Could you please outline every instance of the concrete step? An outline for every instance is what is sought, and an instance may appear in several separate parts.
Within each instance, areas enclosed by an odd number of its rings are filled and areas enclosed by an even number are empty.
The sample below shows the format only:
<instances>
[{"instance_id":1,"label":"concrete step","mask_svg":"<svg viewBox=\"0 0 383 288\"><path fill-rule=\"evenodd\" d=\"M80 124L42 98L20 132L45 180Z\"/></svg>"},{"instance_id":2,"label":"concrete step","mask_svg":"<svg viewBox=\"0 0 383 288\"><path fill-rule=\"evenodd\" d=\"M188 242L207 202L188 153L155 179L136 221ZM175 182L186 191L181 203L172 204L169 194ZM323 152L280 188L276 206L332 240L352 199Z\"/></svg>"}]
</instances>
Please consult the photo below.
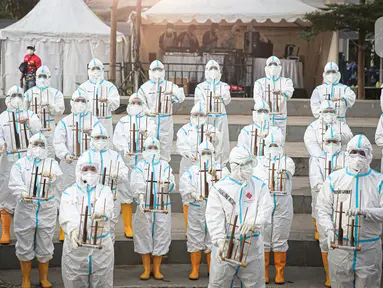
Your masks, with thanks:
<instances>
[{"instance_id":1,"label":"concrete step","mask_svg":"<svg viewBox=\"0 0 383 288\"><path fill-rule=\"evenodd\" d=\"M301 266L320 267L322 264L320 252L317 241L314 240L314 233L311 216L308 214L294 214L293 222L289 239L289 247L287 263L291 266ZM183 264L190 263L190 258L186 248L185 230L183 218L183 215L179 213L172 213L172 242L169 253L164 258L164 263L175 264ZM125 238L123 231L123 224L120 219L116 227L115 260L115 265L136 265L141 263L140 256L134 252L132 240ZM19 263L15 255L15 236L13 232L13 226L12 224L11 238L12 240L10 245L6 245L0 246L0 271L3 269L19 269ZM55 253L51 263L52 266L61 266L62 244L57 241L59 233L59 225L57 225L54 238L55 249Z\"/></svg>"},{"instance_id":2,"label":"concrete step","mask_svg":"<svg viewBox=\"0 0 383 288\"><path fill-rule=\"evenodd\" d=\"M195 281L188 280L188 276L191 269L189 264L162 264L161 271L165 277L164 281L159 281L152 278L147 281L140 281L139 276L142 272L142 265L127 265L129 266L119 265L114 267L114 288L145 288L149 287L156 288L206 288L208 284L208 278L206 265L202 264L200 270L200 279ZM285 288L322 288L325 276L323 268L319 267L286 267L285 272L286 284L275 286L272 280L275 276L275 271L274 267L269 267L271 283L265 287L268 288L276 287ZM19 269L16 270L6 270L0 271L0 287L9 288L19 287L21 280L21 273ZM49 280L55 288L64 288L61 272L61 268L49 268ZM32 283L33 287L37 287L39 278L37 269L33 269L31 275ZM237 279L232 287L239 288L240 286Z\"/></svg>"}]
</instances>

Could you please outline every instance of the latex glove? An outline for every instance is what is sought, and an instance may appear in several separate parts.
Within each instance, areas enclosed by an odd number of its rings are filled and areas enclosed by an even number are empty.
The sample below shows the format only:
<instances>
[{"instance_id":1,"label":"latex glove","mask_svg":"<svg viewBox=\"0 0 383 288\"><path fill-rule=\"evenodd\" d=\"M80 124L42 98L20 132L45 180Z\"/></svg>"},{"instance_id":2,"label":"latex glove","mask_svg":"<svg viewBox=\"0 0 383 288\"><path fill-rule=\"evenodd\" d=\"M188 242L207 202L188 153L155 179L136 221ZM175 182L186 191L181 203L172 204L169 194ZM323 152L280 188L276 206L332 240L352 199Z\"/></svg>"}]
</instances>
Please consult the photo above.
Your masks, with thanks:
<instances>
[{"instance_id":1,"label":"latex glove","mask_svg":"<svg viewBox=\"0 0 383 288\"><path fill-rule=\"evenodd\" d=\"M254 231L255 221L255 219L253 218L249 218L251 219L248 219L241 225L239 229L241 234L243 235L248 233L250 231Z\"/></svg>"},{"instance_id":2,"label":"latex glove","mask_svg":"<svg viewBox=\"0 0 383 288\"><path fill-rule=\"evenodd\" d=\"M194 200L198 202L201 201L201 194L193 192L192 191L191 196Z\"/></svg>"},{"instance_id":3,"label":"latex glove","mask_svg":"<svg viewBox=\"0 0 383 288\"><path fill-rule=\"evenodd\" d=\"M172 103L178 103L179 101L178 97L177 97L174 95L172 95Z\"/></svg>"},{"instance_id":4,"label":"latex glove","mask_svg":"<svg viewBox=\"0 0 383 288\"><path fill-rule=\"evenodd\" d=\"M105 215L104 214L103 212L95 212L92 217L92 220L96 221L103 220L104 220Z\"/></svg>"},{"instance_id":5,"label":"latex glove","mask_svg":"<svg viewBox=\"0 0 383 288\"><path fill-rule=\"evenodd\" d=\"M79 239L79 232L76 228L75 230L73 230L70 234L71 243L73 248L76 249L81 245L81 243Z\"/></svg>"},{"instance_id":6,"label":"latex glove","mask_svg":"<svg viewBox=\"0 0 383 288\"><path fill-rule=\"evenodd\" d=\"M144 138L146 138L148 134L148 131L146 129L142 128L140 128L139 131L140 134L143 135Z\"/></svg>"},{"instance_id":7,"label":"latex glove","mask_svg":"<svg viewBox=\"0 0 383 288\"><path fill-rule=\"evenodd\" d=\"M67 164L71 164L74 159L74 157L72 155L68 154L64 157L64 160Z\"/></svg>"},{"instance_id":8,"label":"latex glove","mask_svg":"<svg viewBox=\"0 0 383 288\"><path fill-rule=\"evenodd\" d=\"M155 111L149 110L147 110L146 113L148 116L156 116L157 115Z\"/></svg>"},{"instance_id":9,"label":"latex glove","mask_svg":"<svg viewBox=\"0 0 383 288\"><path fill-rule=\"evenodd\" d=\"M347 216L357 216L361 215L362 216L367 216L367 213L366 209L358 208L351 208L347 210L346 213Z\"/></svg>"},{"instance_id":10,"label":"latex glove","mask_svg":"<svg viewBox=\"0 0 383 288\"><path fill-rule=\"evenodd\" d=\"M27 123L28 119L27 117L21 116L20 115L19 122L20 124L24 124Z\"/></svg>"},{"instance_id":11,"label":"latex glove","mask_svg":"<svg viewBox=\"0 0 383 288\"><path fill-rule=\"evenodd\" d=\"M31 199L30 195L25 191L24 190L21 194L21 202L25 204L27 204L31 203L32 200Z\"/></svg>"},{"instance_id":12,"label":"latex glove","mask_svg":"<svg viewBox=\"0 0 383 288\"><path fill-rule=\"evenodd\" d=\"M335 238L335 234L334 230L330 229L327 232L327 239L328 249L331 250L334 248L331 248L331 244L334 243Z\"/></svg>"},{"instance_id":13,"label":"latex glove","mask_svg":"<svg viewBox=\"0 0 383 288\"><path fill-rule=\"evenodd\" d=\"M194 164L197 160L195 156L195 154L190 151L188 151L184 153L184 157L191 160Z\"/></svg>"},{"instance_id":14,"label":"latex glove","mask_svg":"<svg viewBox=\"0 0 383 288\"><path fill-rule=\"evenodd\" d=\"M138 205L140 206L138 206L141 212L144 213L145 205L144 194L139 194L138 201Z\"/></svg>"},{"instance_id":15,"label":"latex glove","mask_svg":"<svg viewBox=\"0 0 383 288\"><path fill-rule=\"evenodd\" d=\"M221 263L224 259L224 253L225 239L219 239L217 242L218 249L217 253L218 252L216 256L216 259L219 264L221 264Z\"/></svg>"},{"instance_id":16,"label":"latex glove","mask_svg":"<svg viewBox=\"0 0 383 288\"><path fill-rule=\"evenodd\" d=\"M57 179L56 175L52 174L49 174L49 171L44 171L42 174L43 177L49 178L52 182L52 185L56 180Z\"/></svg>"}]
</instances>

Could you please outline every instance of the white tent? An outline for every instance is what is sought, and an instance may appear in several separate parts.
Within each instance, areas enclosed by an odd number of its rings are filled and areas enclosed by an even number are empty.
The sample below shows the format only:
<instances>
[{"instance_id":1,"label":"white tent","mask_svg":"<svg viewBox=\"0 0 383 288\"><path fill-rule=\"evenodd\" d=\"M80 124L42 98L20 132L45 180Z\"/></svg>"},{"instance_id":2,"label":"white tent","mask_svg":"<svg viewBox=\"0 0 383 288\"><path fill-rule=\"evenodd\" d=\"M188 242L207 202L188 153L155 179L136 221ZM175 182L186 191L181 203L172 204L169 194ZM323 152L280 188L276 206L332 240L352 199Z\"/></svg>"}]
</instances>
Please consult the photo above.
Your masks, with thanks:
<instances>
[{"instance_id":1,"label":"white tent","mask_svg":"<svg viewBox=\"0 0 383 288\"><path fill-rule=\"evenodd\" d=\"M200 23L204 23L209 20L213 22L218 23L223 20L229 23L233 23L239 20L245 23L255 20L258 22L263 22L270 20L273 22L280 22L282 19L288 22L294 22L300 18L306 13L312 12L316 10L315 8L297 0L207 0L162 0L151 8L143 13L143 17L148 20L157 23L164 21L172 23L179 21L186 23L193 21Z\"/></svg>"},{"instance_id":2,"label":"white tent","mask_svg":"<svg viewBox=\"0 0 383 288\"><path fill-rule=\"evenodd\" d=\"M86 5L82 0L41 0L24 18L12 25L0 31L1 49L0 86L4 95L12 85L19 83L20 75L18 68L26 52L26 46L35 45L37 55L41 58L43 63L49 67L52 73L52 86L62 89L65 95L71 95L77 87L76 82L84 82L87 78L87 64L94 56L105 62L109 62L109 49L110 28L97 17ZM124 60L124 36L118 32L117 39L117 62Z\"/></svg>"}]
</instances>

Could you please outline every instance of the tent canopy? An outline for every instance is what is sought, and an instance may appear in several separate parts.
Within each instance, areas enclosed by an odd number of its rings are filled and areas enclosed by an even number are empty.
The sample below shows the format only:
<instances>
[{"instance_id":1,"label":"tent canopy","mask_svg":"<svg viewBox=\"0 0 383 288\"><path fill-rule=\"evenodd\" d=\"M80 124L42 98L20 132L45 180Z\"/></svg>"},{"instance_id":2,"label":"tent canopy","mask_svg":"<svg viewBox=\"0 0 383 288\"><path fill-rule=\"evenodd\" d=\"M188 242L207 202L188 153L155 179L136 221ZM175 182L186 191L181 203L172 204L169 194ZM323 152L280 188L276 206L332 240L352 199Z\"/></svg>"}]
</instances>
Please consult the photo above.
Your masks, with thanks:
<instances>
[{"instance_id":1,"label":"tent canopy","mask_svg":"<svg viewBox=\"0 0 383 288\"><path fill-rule=\"evenodd\" d=\"M110 32L110 28L97 17L87 6L82 0L41 0L27 15L13 25L9 26L4 29L0 30L0 39L4 39L8 38L13 39L49 39L50 41L71 40L75 39L79 41L92 39L95 40L101 40L105 42L109 42ZM117 38L117 42L122 40L122 34L118 33Z\"/></svg>"},{"instance_id":2,"label":"tent canopy","mask_svg":"<svg viewBox=\"0 0 383 288\"><path fill-rule=\"evenodd\" d=\"M229 23L233 23L239 20L244 23L248 23L255 19L258 22L265 22L270 19L273 22L279 22L282 20L289 22L294 22L302 17L307 13L313 12L317 9L298 0L235 0L167 0L162 0L151 8L143 13L143 17L151 22L158 23L164 21L172 23L179 21L188 23L194 20L199 23L204 23L209 20L215 23L219 23L223 20Z\"/></svg>"}]
</instances>

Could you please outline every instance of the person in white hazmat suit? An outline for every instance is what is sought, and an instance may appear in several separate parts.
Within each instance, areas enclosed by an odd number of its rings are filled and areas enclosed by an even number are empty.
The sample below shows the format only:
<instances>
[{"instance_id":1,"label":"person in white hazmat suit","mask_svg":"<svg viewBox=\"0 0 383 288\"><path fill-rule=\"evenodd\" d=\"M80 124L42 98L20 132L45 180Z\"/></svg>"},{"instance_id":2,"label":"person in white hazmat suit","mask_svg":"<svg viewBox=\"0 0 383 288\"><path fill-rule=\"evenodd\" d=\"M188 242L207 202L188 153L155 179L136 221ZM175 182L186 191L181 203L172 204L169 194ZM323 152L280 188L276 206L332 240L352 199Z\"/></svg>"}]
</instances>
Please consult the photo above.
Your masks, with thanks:
<instances>
[{"instance_id":1,"label":"person in white hazmat suit","mask_svg":"<svg viewBox=\"0 0 383 288\"><path fill-rule=\"evenodd\" d=\"M253 159L251 153L243 146L235 146L230 154L230 162L231 174L214 185L210 190L209 195L206 212L206 224L213 244L212 253L212 258L209 282L209 288L218 287L232 287L235 275L241 282L242 287L249 288L254 288L265 287L264 270L264 247L262 234L264 225L270 220L273 207L272 199L269 192L267 185L256 176L252 176L253 168ZM239 226L236 231L236 238L249 232L252 238L251 244L246 261L248 266L244 267L224 261L225 251L228 246L225 242L226 235L231 231L226 223L233 222L235 216L231 217L232 214L238 215L238 222ZM246 221L243 223L245 211L247 211Z\"/></svg>"},{"instance_id":2,"label":"person in white hazmat suit","mask_svg":"<svg viewBox=\"0 0 383 288\"><path fill-rule=\"evenodd\" d=\"M383 113L380 117L378 124L377 129L375 133L375 142L378 146L378 147L382 149L381 167L381 173L383 170Z\"/></svg>"},{"instance_id":3,"label":"person in white hazmat suit","mask_svg":"<svg viewBox=\"0 0 383 288\"><path fill-rule=\"evenodd\" d=\"M311 123L306 130L304 136L304 140L305 146L310 156L309 165L311 165L312 158L322 157L324 148L324 137L327 130L331 127L335 130L340 131L341 137L341 147L344 151L348 142L353 136L352 132L348 125L344 122L337 120L336 114L333 102L326 100L322 102L321 107L320 118ZM310 193L313 195L312 200L312 212L315 235L315 239L319 241L319 236L316 224L316 213L315 211L316 189Z\"/></svg>"},{"instance_id":4,"label":"person in white hazmat suit","mask_svg":"<svg viewBox=\"0 0 383 288\"><path fill-rule=\"evenodd\" d=\"M73 93L71 101L70 101L72 113L66 116L61 120L58 123L55 129L53 140L53 144L56 156L60 161L60 168L64 175L62 180L56 187L56 197L57 207L59 208L61 196L64 191L75 182L76 178L75 175L76 171L75 169L77 161L75 154L76 145L75 128L76 122L78 122L79 131L84 131L79 134L78 140L79 138L80 151L86 151L89 147L91 136L92 127L99 125L99 120L90 113L90 105L84 92L78 89ZM63 231L61 228L59 240L63 241L65 236ZM87 144L85 144L85 134L87 134Z\"/></svg>"},{"instance_id":5,"label":"person in white hazmat suit","mask_svg":"<svg viewBox=\"0 0 383 288\"><path fill-rule=\"evenodd\" d=\"M345 122L345 119L347 110L353 106L355 102L356 96L353 90L349 87L340 83L341 76L338 65L334 62L329 62L325 66L323 74L323 84L316 87L313 92L310 99L310 104L313 115L315 118L319 118L321 113L321 105L323 101L328 100L332 101L338 109L337 117L343 122Z\"/></svg>"},{"instance_id":6,"label":"person in white hazmat suit","mask_svg":"<svg viewBox=\"0 0 383 288\"><path fill-rule=\"evenodd\" d=\"M32 265L32 261L36 256L38 264L40 284L43 288L52 287L52 284L47 280L49 263L53 256L54 247L53 240L56 224L57 208L55 204L53 192L54 186L62 177L62 173L56 160L48 156L48 144L47 140L43 134L39 132L30 138L27 154L13 165L10 175L9 188L12 192L16 202L16 206L14 220L14 231L17 239L16 246L16 255L20 262L22 273L22 282L21 287L31 287L31 281L30 276ZM34 186L36 189L36 196L42 199L32 199ZM37 178L35 178L37 166L39 170ZM43 185L45 179L47 186ZM34 180L37 179L36 185Z\"/></svg>"},{"instance_id":7,"label":"person in white hazmat suit","mask_svg":"<svg viewBox=\"0 0 383 288\"><path fill-rule=\"evenodd\" d=\"M138 95L138 93L135 93L130 96L127 108L127 115L121 118L115 128L113 140L114 147L119 151L120 155L123 155L123 159L126 165L129 169L128 179L130 179L130 173L137 163L143 159L142 153L143 151L143 141L149 136L154 136L156 133L156 127L154 119L145 114L146 105L143 98ZM124 233L126 238L133 238L132 220L133 202L133 193L129 182L119 184L118 202L121 204L121 214L124 224ZM133 144L133 131L135 131L135 144ZM135 147L136 151L133 151Z\"/></svg>"},{"instance_id":8,"label":"person in white hazmat suit","mask_svg":"<svg viewBox=\"0 0 383 288\"><path fill-rule=\"evenodd\" d=\"M286 259L288 247L288 240L293 218L293 200L291 195L292 189L292 178L295 173L295 162L289 157L284 155L283 148L283 138L282 133L276 133L270 133L265 140L265 156L258 157L258 164L264 169L268 176L268 183L271 195L273 199L273 209L271 218L271 222L266 225L264 233L265 265L265 283L269 282L268 266L270 262L270 252L274 251L274 264L276 269L275 284L282 284L285 282L284 273L284 268L286 264ZM272 171L274 163L274 173Z\"/></svg>"},{"instance_id":9,"label":"person in white hazmat suit","mask_svg":"<svg viewBox=\"0 0 383 288\"><path fill-rule=\"evenodd\" d=\"M160 61L156 60L151 63L149 71L149 80L140 87L138 93L145 101L147 105L148 114L155 119L157 129L155 137L161 142L161 159L162 159L168 162L171 160L171 153L173 138L173 126L172 105L176 103L180 104L185 100L185 96L183 88L180 88L172 82L165 80L165 71L164 66ZM167 105L170 113L158 113L159 105L163 110ZM164 98L166 94L171 94L171 103L165 103Z\"/></svg>"},{"instance_id":10,"label":"person in white hazmat suit","mask_svg":"<svg viewBox=\"0 0 383 288\"><path fill-rule=\"evenodd\" d=\"M287 113L287 100L292 97L294 90L292 79L281 76L282 67L281 62L276 56L271 56L266 61L265 69L266 77L256 80L254 84L253 96L256 103L263 99L263 100L267 102L270 107L270 115L271 125L278 127L282 130L282 134L285 140L286 135Z\"/></svg>"},{"instance_id":11,"label":"person in white hazmat suit","mask_svg":"<svg viewBox=\"0 0 383 288\"><path fill-rule=\"evenodd\" d=\"M225 164L228 160L230 151L230 144L228 120L225 106L231 102L230 87L227 83L221 82L221 74L219 65L215 60L210 60L205 67L205 81L197 85L195 91L194 104L201 104L206 110L208 116L207 123L217 128L217 130L221 132L223 137L222 141L223 149L223 161Z\"/></svg>"},{"instance_id":12,"label":"person in white hazmat suit","mask_svg":"<svg viewBox=\"0 0 383 288\"><path fill-rule=\"evenodd\" d=\"M48 156L54 159L55 155L53 145L53 137L56 124L55 123L55 116L59 116L63 114L65 109L64 96L60 91L50 86L51 77L51 73L49 69L46 65L42 65L36 72L36 86L33 87L26 91L24 97L25 107L37 114L41 122L41 130L48 142Z\"/></svg>"},{"instance_id":13,"label":"person in white hazmat suit","mask_svg":"<svg viewBox=\"0 0 383 288\"><path fill-rule=\"evenodd\" d=\"M248 125L241 129L238 139L237 146L245 146L250 151L253 156L264 156L264 146L263 144L266 137L271 133L275 134L279 133L282 137L283 142L282 145L284 145L284 138L282 130L280 128L275 126L271 126L270 121L270 109L268 105L263 99L255 103L254 108L252 113L253 123Z\"/></svg>"},{"instance_id":14,"label":"person in white hazmat suit","mask_svg":"<svg viewBox=\"0 0 383 288\"><path fill-rule=\"evenodd\" d=\"M108 147L109 136L107 130L100 124L93 128L91 135L90 149L89 149L82 154L80 158L86 158L92 162L100 163L101 165L100 184L105 185L110 187L113 195L114 203L113 215L110 221L110 231L113 244L115 239L115 227L118 221L121 211L120 204L118 200L120 191L126 186L120 186L120 184L129 182L129 169L125 164L120 154ZM113 186L111 185L113 180Z\"/></svg>"},{"instance_id":15,"label":"person in white hazmat suit","mask_svg":"<svg viewBox=\"0 0 383 288\"><path fill-rule=\"evenodd\" d=\"M9 177L11 169L14 163L25 155L26 151L27 150L16 152L16 143L15 136L19 137L20 148L27 147L25 136L29 139L34 134L41 130L41 124L39 118L31 111L23 109L23 89L15 85L10 88L6 96L5 101L7 109L0 114L0 188L0 207L2 227L2 232L0 240L0 244L10 244L10 231L11 215L13 214L16 204L15 200L12 196L12 192L9 188ZM31 130L25 132L22 124L26 124L26 128ZM13 122L12 118L13 112L15 116L15 122Z\"/></svg>"},{"instance_id":16,"label":"person in white hazmat suit","mask_svg":"<svg viewBox=\"0 0 383 288\"><path fill-rule=\"evenodd\" d=\"M347 145L346 158L346 168L335 171L326 179L318 199L318 211L319 223L323 227L328 239L329 252L328 257L331 284L332 288L365 287L381 287L382 259L382 246L381 242L383 215L383 196L382 191L383 183L383 175L370 168L373 155L370 141L363 135L355 135ZM352 250L332 249L331 244L335 239L339 224L334 222L335 215L333 211L339 211L341 201L346 209L342 222L342 227L344 231L344 239L351 239L351 232L355 238L355 246L360 246L360 251ZM347 227L348 215L355 219L355 228Z\"/></svg>"},{"instance_id":17,"label":"person in white hazmat suit","mask_svg":"<svg viewBox=\"0 0 383 288\"><path fill-rule=\"evenodd\" d=\"M134 197L137 201L138 207L133 220L134 242L134 252L141 254L144 270L143 274L139 277L142 281L150 278L150 271L151 257L152 255L153 265L152 273L155 279L161 280L165 277L160 273L160 268L163 255L168 253L171 242L171 203L169 197L164 197L164 208L168 210L168 214L155 212L144 212L144 209L150 207L150 183L146 181L155 181L153 188L154 209L159 209L162 203L157 196L162 186L165 193L171 193L175 188L175 182L171 167L166 161L160 159L160 143L155 137L148 137L144 143L143 160L136 165L131 174L131 187L134 192Z\"/></svg>"},{"instance_id":18,"label":"person in white hazmat suit","mask_svg":"<svg viewBox=\"0 0 383 288\"><path fill-rule=\"evenodd\" d=\"M113 195L109 187L99 183L99 179L101 170L101 163L82 157L76 162L76 179L74 184L66 189L62 196L60 207L60 213L59 217L61 226L68 238L63 245L63 249L61 267L63 281L66 288L104 287L113 288L114 250L113 244L110 234L110 220L113 214ZM88 211L87 230L93 239L95 234L91 233L91 227L97 221L102 230L102 234L97 235L97 239L103 239L96 243L101 243L101 249L97 249L81 247L83 232L83 226L85 222L84 215L86 206L88 206Z\"/></svg>"},{"instance_id":19,"label":"person in white hazmat suit","mask_svg":"<svg viewBox=\"0 0 383 288\"><path fill-rule=\"evenodd\" d=\"M198 146L199 161L193 165L182 174L180 180L180 193L182 197L182 201L189 204L188 222L190 227L187 231L187 250L190 254L192 269L188 279L195 280L199 279L199 271L202 253L205 252L209 274L210 270L211 255L212 245L209 234L206 228L205 212L210 188L220 179L230 174L225 165L215 160L215 149L212 143L205 140Z\"/></svg>"},{"instance_id":20,"label":"person in white hazmat suit","mask_svg":"<svg viewBox=\"0 0 383 288\"><path fill-rule=\"evenodd\" d=\"M324 138L324 150L322 156L312 158L309 169L310 184L312 196L312 217L317 220L318 235L316 236L319 240L322 258L326 275L325 287L331 287L328 269L328 253L327 238L322 226L319 224L317 210L317 198L322 189L324 183L327 177L334 171L345 168L345 158L346 160L345 152L341 150L341 136L339 131L330 127L326 132Z\"/></svg>"},{"instance_id":21,"label":"person in white hazmat suit","mask_svg":"<svg viewBox=\"0 0 383 288\"><path fill-rule=\"evenodd\" d=\"M78 89L83 91L85 93L88 103L90 107L90 111L101 123L106 129L111 138L113 137L112 110L113 112L120 106L120 96L116 86L112 83L104 79L104 66L102 62L97 58L93 58L88 65L88 75L89 79L85 82L80 85ZM109 142L112 143L112 138Z\"/></svg>"},{"instance_id":22,"label":"person in white hazmat suit","mask_svg":"<svg viewBox=\"0 0 383 288\"><path fill-rule=\"evenodd\" d=\"M190 122L182 126L177 133L177 151L181 156L179 175L183 175L186 170L199 161L198 158L198 145L204 140L209 139L209 141L213 143L216 153L215 160L222 162L224 149L223 144L223 136L217 127L207 124L207 118L206 107L200 103L194 105L191 111ZM188 226L188 201L183 202L183 211L186 231ZM203 125L203 136L201 136Z\"/></svg>"}]
</instances>

